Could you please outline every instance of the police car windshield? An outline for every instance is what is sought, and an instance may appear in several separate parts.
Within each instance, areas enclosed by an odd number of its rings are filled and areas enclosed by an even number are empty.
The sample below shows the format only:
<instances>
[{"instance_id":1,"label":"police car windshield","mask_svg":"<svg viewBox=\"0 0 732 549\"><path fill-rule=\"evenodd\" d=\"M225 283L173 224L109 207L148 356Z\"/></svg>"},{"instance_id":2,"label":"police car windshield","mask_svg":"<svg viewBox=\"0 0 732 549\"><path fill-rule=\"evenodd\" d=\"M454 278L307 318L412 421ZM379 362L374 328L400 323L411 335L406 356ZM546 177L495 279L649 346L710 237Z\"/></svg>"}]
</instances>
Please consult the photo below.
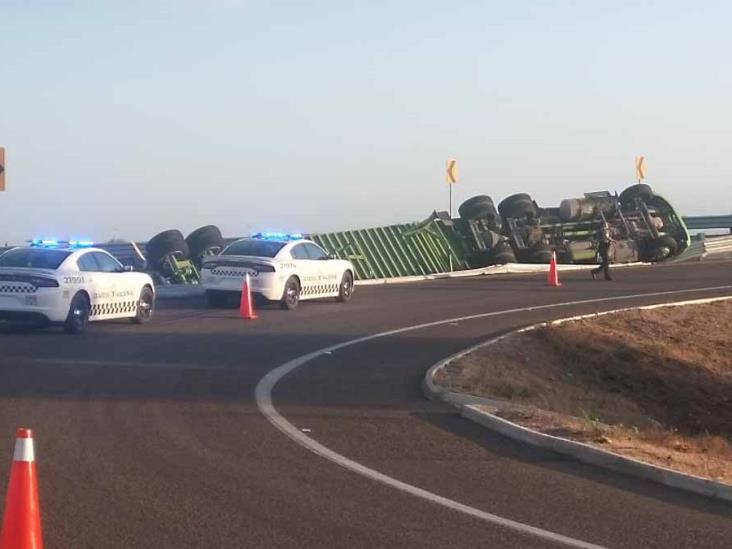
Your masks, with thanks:
<instances>
[{"instance_id":1,"label":"police car windshield","mask_svg":"<svg viewBox=\"0 0 732 549\"><path fill-rule=\"evenodd\" d=\"M26 249L22 248L8 251L0 256L0 267L22 268L57 269L71 253L69 251L50 249L36 249L32 248Z\"/></svg>"},{"instance_id":2,"label":"police car windshield","mask_svg":"<svg viewBox=\"0 0 732 549\"><path fill-rule=\"evenodd\" d=\"M222 255L237 255L246 256L269 257L275 257L280 250L284 247L286 243L277 241L250 239L252 240L243 240L233 243L222 252Z\"/></svg>"}]
</instances>

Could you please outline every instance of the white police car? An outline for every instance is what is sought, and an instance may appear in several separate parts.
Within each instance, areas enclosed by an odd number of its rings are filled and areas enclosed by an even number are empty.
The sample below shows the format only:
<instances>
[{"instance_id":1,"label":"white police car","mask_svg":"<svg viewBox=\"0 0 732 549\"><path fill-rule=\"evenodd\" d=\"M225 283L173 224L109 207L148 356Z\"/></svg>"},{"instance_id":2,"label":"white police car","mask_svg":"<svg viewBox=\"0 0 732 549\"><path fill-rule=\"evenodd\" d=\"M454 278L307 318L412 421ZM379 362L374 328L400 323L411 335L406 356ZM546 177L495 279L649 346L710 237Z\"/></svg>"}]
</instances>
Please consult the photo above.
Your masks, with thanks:
<instances>
[{"instance_id":1,"label":"white police car","mask_svg":"<svg viewBox=\"0 0 732 549\"><path fill-rule=\"evenodd\" d=\"M91 243L78 241L61 242L48 240L36 240L31 246L13 248L0 255L0 321L62 324L67 333L79 333L85 330L89 321L128 318L138 323L149 322L153 312L155 295L153 282L148 274L129 271L106 251L91 247Z\"/></svg>"},{"instance_id":2,"label":"white police car","mask_svg":"<svg viewBox=\"0 0 732 549\"><path fill-rule=\"evenodd\" d=\"M201 270L202 281L209 305L216 307L225 304L232 295L240 296L244 276L249 274L252 295L259 300L278 301L284 309L294 309L303 300L333 297L342 302L348 301L353 295L355 269L349 261L334 258L313 242L297 234L291 235L279 233L255 233L251 237L238 240L229 245L217 256L204 257Z\"/></svg>"}]
</instances>

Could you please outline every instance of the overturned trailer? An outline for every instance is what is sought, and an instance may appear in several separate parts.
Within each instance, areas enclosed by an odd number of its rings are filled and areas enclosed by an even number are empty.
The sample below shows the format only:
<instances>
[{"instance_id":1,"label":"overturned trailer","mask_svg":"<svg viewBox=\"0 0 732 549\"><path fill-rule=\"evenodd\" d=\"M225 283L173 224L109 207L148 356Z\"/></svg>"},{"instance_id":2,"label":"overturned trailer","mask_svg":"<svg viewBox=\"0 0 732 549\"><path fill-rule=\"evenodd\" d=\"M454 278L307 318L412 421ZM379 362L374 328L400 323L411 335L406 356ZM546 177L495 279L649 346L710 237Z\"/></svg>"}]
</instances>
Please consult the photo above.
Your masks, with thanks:
<instances>
[{"instance_id":1,"label":"overturned trailer","mask_svg":"<svg viewBox=\"0 0 732 549\"><path fill-rule=\"evenodd\" d=\"M479 268L506 263L549 263L554 252L561 263L596 263L599 231L607 224L615 241L611 247L611 260L616 263L663 261L681 254L689 245L690 237L684 222L668 201L643 183L626 188L620 195L606 191L587 193L582 197L562 200L558 207L541 207L526 193L508 196L496 206L488 195L479 195L466 200L458 209L459 217L453 218L446 212L435 212L422 222L306 235L334 256L354 263L357 279L391 278ZM206 226L193 231L186 239L179 230L168 230L156 235L144 246L145 256L136 245L127 245L132 251L125 251L121 245L104 245L119 257L125 254L138 261L161 283L194 284L200 281L198 269L202 256L219 254L226 244L217 226Z\"/></svg>"},{"instance_id":2,"label":"overturned trailer","mask_svg":"<svg viewBox=\"0 0 732 549\"><path fill-rule=\"evenodd\" d=\"M644 183L626 188L620 195L606 191L586 193L583 198L564 199L558 207L541 208L527 193L511 195L500 202L497 207L488 195L478 195L464 202L459 209L459 218L452 219L446 212L435 212L423 222L311 235L313 239L332 254L351 260L356 267L358 278L363 279L427 274L509 263L549 263L554 252L561 263L593 263L597 261L598 235L606 223L615 241L611 247L611 261L616 263L664 261L679 254L689 246L690 236L681 216L677 214L671 204Z\"/></svg>"}]
</instances>

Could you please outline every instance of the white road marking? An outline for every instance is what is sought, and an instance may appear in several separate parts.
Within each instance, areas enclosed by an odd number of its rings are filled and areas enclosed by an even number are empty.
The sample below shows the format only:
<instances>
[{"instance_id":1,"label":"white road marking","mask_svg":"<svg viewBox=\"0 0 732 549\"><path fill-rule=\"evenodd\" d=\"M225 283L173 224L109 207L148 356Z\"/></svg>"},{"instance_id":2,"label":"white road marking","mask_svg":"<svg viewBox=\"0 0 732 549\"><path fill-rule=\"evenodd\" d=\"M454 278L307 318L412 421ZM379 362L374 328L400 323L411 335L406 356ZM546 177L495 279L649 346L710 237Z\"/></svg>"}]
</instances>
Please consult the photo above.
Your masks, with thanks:
<instances>
[{"instance_id":1,"label":"white road marking","mask_svg":"<svg viewBox=\"0 0 732 549\"><path fill-rule=\"evenodd\" d=\"M657 297L699 292L726 290L732 290L732 285L627 295L517 308L478 314L426 323L383 332L359 338L324 348L289 361L272 370L260 380L255 389L255 397L258 408L270 423L298 444L318 455L356 473L401 491L460 512L515 531L567 546L586 549L603 547L532 526L480 510L406 483L367 467L336 452L319 443L299 430L277 411L272 400L272 392L275 386L283 377L312 360L327 353L380 338L452 323L523 312L642 298Z\"/></svg>"}]
</instances>

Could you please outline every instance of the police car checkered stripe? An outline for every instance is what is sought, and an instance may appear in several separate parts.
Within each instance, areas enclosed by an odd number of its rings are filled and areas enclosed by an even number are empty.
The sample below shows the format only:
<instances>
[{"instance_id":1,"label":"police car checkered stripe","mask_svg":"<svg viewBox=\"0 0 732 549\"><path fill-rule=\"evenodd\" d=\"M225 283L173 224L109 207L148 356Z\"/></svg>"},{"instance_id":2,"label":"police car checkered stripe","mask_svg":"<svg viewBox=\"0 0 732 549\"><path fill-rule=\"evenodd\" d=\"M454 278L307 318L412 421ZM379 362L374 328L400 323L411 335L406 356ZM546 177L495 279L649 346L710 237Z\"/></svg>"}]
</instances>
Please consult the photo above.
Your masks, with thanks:
<instances>
[{"instance_id":1,"label":"police car checkered stripe","mask_svg":"<svg viewBox=\"0 0 732 549\"><path fill-rule=\"evenodd\" d=\"M243 277L248 271L239 270L217 269L212 270L212 274L216 276L233 277Z\"/></svg>"},{"instance_id":2,"label":"police car checkered stripe","mask_svg":"<svg viewBox=\"0 0 732 549\"><path fill-rule=\"evenodd\" d=\"M25 293L29 294L31 293L35 293L37 289L36 287L28 284L0 284L0 293Z\"/></svg>"},{"instance_id":3,"label":"police car checkered stripe","mask_svg":"<svg viewBox=\"0 0 732 549\"><path fill-rule=\"evenodd\" d=\"M337 293L339 290L339 283L333 283L330 284L306 286L302 288L301 295L311 295L331 293Z\"/></svg>"},{"instance_id":4,"label":"police car checkered stripe","mask_svg":"<svg viewBox=\"0 0 732 549\"><path fill-rule=\"evenodd\" d=\"M137 308L137 301L125 301L127 302L106 303L96 304L92 305L90 313L91 316L96 316L116 314L123 314L136 312Z\"/></svg>"}]
</instances>

